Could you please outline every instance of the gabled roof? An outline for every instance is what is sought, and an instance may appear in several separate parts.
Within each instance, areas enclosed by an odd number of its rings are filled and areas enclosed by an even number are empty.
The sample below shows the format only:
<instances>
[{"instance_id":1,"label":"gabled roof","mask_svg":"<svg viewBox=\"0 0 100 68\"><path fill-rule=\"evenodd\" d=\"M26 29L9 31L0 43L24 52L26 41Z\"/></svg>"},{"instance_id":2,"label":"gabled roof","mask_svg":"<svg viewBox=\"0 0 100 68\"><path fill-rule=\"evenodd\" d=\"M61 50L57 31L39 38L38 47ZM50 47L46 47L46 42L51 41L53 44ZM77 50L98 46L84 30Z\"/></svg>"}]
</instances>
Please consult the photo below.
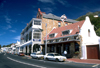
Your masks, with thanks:
<instances>
[{"instance_id":1,"label":"gabled roof","mask_svg":"<svg viewBox=\"0 0 100 68\"><path fill-rule=\"evenodd\" d=\"M57 16L51 13L47 14L44 14L43 12L43 18L52 19L61 21L60 17ZM73 23L78 22L78 21L70 19L67 18L65 21L66 22Z\"/></svg>"},{"instance_id":2,"label":"gabled roof","mask_svg":"<svg viewBox=\"0 0 100 68\"><path fill-rule=\"evenodd\" d=\"M85 20L81 21L80 21L69 25L57 28L54 28L47 36L47 40L54 39L54 38L58 38L67 36L74 35L79 33L79 28L81 28ZM72 30L70 34L62 36L62 31L66 31L67 30ZM49 38L49 35L54 33L59 33L55 36L57 37L51 38ZM45 41L45 38L44 39Z\"/></svg>"},{"instance_id":3,"label":"gabled roof","mask_svg":"<svg viewBox=\"0 0 100 68\"><path fill-rule=\"evenodd\" d=\"M47 14L45 12L41 12L40 8L38 8L37 19L39 14L43 16L41 17L48 19L52 19L56 20L61 21L60 17L55 15L51 13ZM77 21L72 19L68 19L68 18L64 21L67 22L72 23L79 22Z\"/></svg>"}]
</instances>

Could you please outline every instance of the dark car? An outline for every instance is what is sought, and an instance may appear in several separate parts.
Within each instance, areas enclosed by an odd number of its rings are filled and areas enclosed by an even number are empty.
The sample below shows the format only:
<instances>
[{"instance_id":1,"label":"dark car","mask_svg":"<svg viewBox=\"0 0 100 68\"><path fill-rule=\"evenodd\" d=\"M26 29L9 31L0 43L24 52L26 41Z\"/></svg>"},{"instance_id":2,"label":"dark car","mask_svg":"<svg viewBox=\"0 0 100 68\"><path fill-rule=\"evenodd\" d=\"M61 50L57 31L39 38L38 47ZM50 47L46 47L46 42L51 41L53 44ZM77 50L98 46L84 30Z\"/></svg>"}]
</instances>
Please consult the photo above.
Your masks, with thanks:
<instances>
[{"instance_id":1,"label":"dark car","mask_svg":"<svg viewBox=\"0 0 100 68\"><path fill-rule=\"evenodd\" d=\"M24 56L26 55L22 52L17 55L19 56Z\"/></svg>"}]
</instances>

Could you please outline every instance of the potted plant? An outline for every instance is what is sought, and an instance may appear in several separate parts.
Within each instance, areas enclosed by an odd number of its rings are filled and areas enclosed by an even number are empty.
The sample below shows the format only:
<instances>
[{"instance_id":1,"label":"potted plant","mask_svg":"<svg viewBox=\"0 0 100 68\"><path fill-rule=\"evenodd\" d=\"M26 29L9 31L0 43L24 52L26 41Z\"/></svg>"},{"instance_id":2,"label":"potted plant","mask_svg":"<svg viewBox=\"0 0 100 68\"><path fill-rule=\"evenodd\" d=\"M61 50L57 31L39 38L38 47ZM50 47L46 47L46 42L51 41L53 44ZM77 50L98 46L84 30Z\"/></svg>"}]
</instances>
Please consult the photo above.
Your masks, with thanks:
<instances>
[{"instance_id":1,"label":"potted plant","mask_svg":"<svg viewBox=\"0 0 100 68\"><path fill-rule=\"evenodd\" d=\"M76 51L75 54L78 55L79 53L79 51Z\"/></svg>"}]
</instances>

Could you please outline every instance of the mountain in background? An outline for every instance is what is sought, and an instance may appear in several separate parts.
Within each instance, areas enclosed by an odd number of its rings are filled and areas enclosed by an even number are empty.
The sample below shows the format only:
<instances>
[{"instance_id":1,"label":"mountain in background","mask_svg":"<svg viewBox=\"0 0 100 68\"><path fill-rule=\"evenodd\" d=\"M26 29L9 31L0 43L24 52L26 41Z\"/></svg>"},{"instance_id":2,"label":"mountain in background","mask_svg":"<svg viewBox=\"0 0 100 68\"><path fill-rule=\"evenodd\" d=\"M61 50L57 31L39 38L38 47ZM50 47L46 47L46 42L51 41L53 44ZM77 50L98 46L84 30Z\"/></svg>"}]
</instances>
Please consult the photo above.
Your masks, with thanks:
<instances>
[{"instance_id":1,"label":"mountain in background","mask_svg":"<svg viewBox=\"0 0 100 68\"><path fill-rule=\"evenodd\" d=\"M85 17L88 16L89 16L91 22L94 26L94 29L97 35L100 36L100 11L96 11L98 12L89 12L85 15L81 16L75 20L79 21L84 20L85 20ZM98 15L98 17L93 17L96 15Z\"/></svg>"}]
</instances>

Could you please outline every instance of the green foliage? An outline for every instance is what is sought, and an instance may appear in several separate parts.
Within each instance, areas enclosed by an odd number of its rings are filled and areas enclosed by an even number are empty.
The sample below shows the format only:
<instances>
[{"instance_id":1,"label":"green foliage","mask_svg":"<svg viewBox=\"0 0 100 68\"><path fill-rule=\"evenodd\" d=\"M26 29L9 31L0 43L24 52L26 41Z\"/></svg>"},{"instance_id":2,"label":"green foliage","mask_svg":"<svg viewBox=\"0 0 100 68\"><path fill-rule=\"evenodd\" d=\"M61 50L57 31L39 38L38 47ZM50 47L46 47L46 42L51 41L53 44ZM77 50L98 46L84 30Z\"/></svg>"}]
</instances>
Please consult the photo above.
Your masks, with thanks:
<instances>
[{"instance_id":1,"label":"green foliage","mask_svg":"<svg viewBox=\"0 0 100 68\"><path fill-rule=\"evenodd\" d=\"M76 19L78 21L85 20L85 17L88 16L89 16L91 22L94 26L94 29L97 35L100 36L100 17L96 17L98 18L94 17L94 15L99 15L100 13L100 12L93 12L95 13L90 12L88 13L87 14L80 17Z\"/></svg>"},{"instance_id":2,"label":"green foliage","mask_svg":"<svg viewBox=\"0 0 100 68\"><path fill-rule=\"evenodd\" d=\"M0 44L0 48L1 50L1 46Z\"/></svg>"}]
</instances>

